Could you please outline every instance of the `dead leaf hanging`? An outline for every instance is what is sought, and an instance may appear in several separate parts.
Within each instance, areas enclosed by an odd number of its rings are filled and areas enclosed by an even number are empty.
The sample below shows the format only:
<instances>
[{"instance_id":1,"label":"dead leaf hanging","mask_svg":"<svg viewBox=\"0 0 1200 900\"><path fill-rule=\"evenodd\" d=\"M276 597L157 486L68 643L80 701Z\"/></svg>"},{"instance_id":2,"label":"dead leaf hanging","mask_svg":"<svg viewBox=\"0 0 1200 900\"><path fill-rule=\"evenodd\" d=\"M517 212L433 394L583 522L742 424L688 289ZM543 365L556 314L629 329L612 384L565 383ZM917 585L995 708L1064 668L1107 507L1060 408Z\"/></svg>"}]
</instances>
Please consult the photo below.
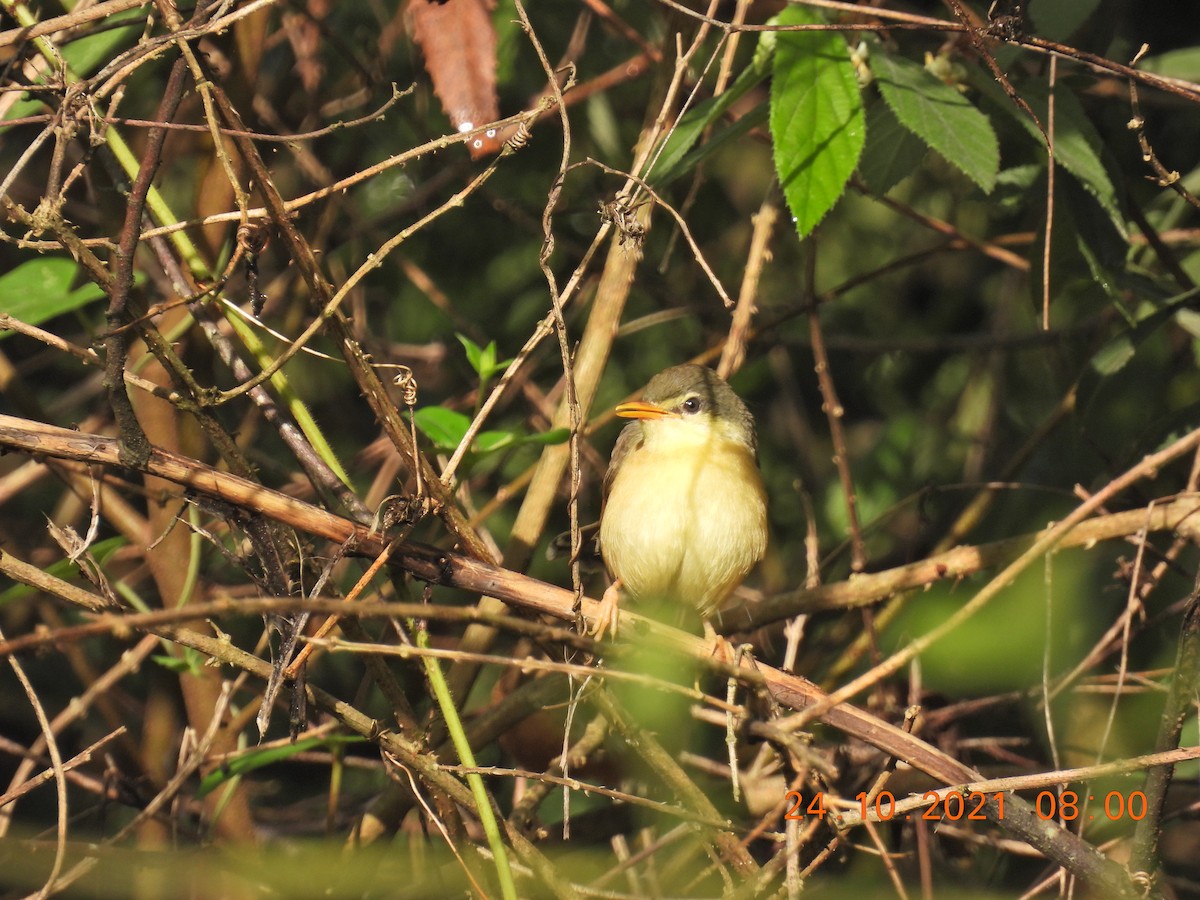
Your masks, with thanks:
<instances>
[{"instance_id":1,"label":"dead leaf hanging","mask_svg":"<svg viewBox=\"0 0 1200 900\"><path fill-rule=\"evenodd\" d=\"M496 84L496 36L490 15L495 0L408 0L407 11L413 40L420 46L436 93L453 125L460 131L467 131L499 118ZM467 145L473 159L496 153L503 143L497 131L489 131L470 140Z\"/></svg>"}]
</instances>

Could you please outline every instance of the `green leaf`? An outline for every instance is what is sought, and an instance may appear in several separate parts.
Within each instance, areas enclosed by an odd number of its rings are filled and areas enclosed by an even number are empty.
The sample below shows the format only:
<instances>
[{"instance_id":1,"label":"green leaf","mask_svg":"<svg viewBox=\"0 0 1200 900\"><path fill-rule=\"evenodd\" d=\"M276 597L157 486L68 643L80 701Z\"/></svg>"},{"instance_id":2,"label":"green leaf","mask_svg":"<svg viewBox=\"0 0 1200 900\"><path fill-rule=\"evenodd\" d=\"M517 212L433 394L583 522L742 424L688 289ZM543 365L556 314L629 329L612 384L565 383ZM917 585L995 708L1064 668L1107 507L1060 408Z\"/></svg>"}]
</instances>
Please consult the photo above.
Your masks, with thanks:
<instances>
[{"instance_id":1,"label":"green leaf","mask_svg":"<svg viewBox=\"0 0 1200 900\"><path fill-rule=\"evenodd\" d=\"M1139 320L1134 326L1123 331L1106 343L1092 358L1091 367L1101 375L1112 375L1124 367L1135 354L1136 348L1161 327L1193 303L1200 294L1200 289L1193 289L1175 296L1161 305L1144 304L1145 308Z\"/></svg>"},{"instance_id":2,"label":"green leaf","mask_svg":"<svg viewBox=\"0 0 1200 900\"><path fill-rule=\"evenodd\" d=\"M800 31L778 33L771 90L770 128L773 141L776 170L800 237L807 236L838 200L857 165L865 139L865 116L856 75L844 38L834 32ZM795 5L784 10L778 19L782 25L814 23L819 21L811 12Z\"/></svg>"},{"instance_id":3,"label":"green leaf","mask_svg":"<svg viewBox=\"0 0 1200 900\"><path fill-rule=\"evenodd\" d=\"M469 363L478 375L482 384L486 385L496 373L508 367L512 363L511 359L498 361L496 341L490 341L486 347L481 347L463 334L455 334L465 349Z\"/></svg>"},{"instance_id":4,"label":"green leaf","mask_svg":"<svg viewBox=\"0 0 1200 900\"><path fill-rule=\"evenodd\" d=\"M166 654L151 654L151 660L168 671L178 674L185 674L192 670L189 663L186 659L174 657Z\"/></svg>"},{"instance_id":5,"label":"green leaf","mask_svg":"<svg viewBox=\"0 0 1200 900\"><path fill-rule=\"evenodd\" d=\"M731 106L752 88L762 82L770 73L775 44L775 32L762 32L755 54L751 62L722 94L699 103L686 113L664 143L647 176L648 181L656 185L667 184L691 167L684 164L685 156L693 165L696 160L689 152L705 129L724 116Z\"/></svg>"},{"instance_id":6,"label":"green leaf","mask_svg":"<svg viewBox=\"0 0 1200 900\"><path fill-rule=\"evenodd\" d=\"M203 674L205 666L209 658L193 648L184 647L181 658L167 654L156 654L151 656L152 660L168 671L179 674L188 674L199 676Z\"/></svg>"},{"instance_id":7,"label":"green leaf","mask_svg":"<svg viewBox=\"0 0 1200 900\"><path fill-rule=\"evenodd\" d=\"M661 186L690 171L703 160L732 141L767 122L769 109L768 103L764 101L740 117L734 123L716 128L705 142L688 153L676 164L656 178L655 183Z\"/></svg>"},{"instance_id":8,"label":"green leaf","mask_svg":"<svg viewBox=\"0 0 1200 900\"><path fill-rule=\"evenodd\" d=\"M570 430L566 428L559 428L536 434L527 435L518 429L485 431L478 436L471 450L480 455L497 451L509 447L528 444L547 445L562 443L569 439Z\"/></svg>"},{"instance_id":9,"label":"green leaf","mask_svg":"<svg viewBox=\"0 0 1200 900\"><path fill-rule=\"evenodd\" d=\"M1056 161L1076 178L1099 203L1122 236L1126 235L1126 222L1118 207L1115 188L1101 159L1102 141L1074 93L1066 89L1055 91L1055 129L1054 144ZM1047 105L1045 89L1039 85L1025 92L1024 97L1045 124ZM1027 123L1029 117L1022 115ZM1033 124L1029 123L1028 128L1033 129Z\"/></svg>"},{"instance_id":10,"label":"green leaf","mask_svg":"<svg viewBox=\"0 0 1200 900\"><path fill-rule=\"evenodd\" d=\"M1200 338L1200 312L1189 309L1185 309L1179 311L1176 315L1176 322L1182 329L1186 331L1195 338Z\"/></svg>"},{"instance_id":11,"label":"green leaf","mask_svg":"<svg viewBox=\"0 0 1200 900\"><path fill-rule=\"evenodd\" d=\"M475 452L484 454L496 451L516 444L522 439L518 432L500 430L484 431L478 435L472 448Z\"/></svg>"},{"instance_id":12,"label":"green leaf","mask_svg":"<svg viewBox=\"0 0 1200 900\"><path fill-rule=\"evenodd\" d=\"M415 424L434 444L438 449L453 450L460 444L470 425L470 419L462 413L439 406L418 408L414 415Z\"/></svg>"},{"instance_id":13,"label":"green leaf","mask_svg":"<svg viewBox=\"0 0 1200 900\"><path fill-rule=\"evenodd\" d=\"M871 67L884 100L900 122L974 182L987 194L993 189L999 168L999 147L997 138L987 117L972 105L959 91L936 78L922 66L909 60L880 53L871 57Z\"/></svg>"},{"instance_id":14,"label":"green leaf","mask_svg":"<svg viewBox=\"0 0 1200 900\"><path fill-rule=\"evenodd\" d=\"M1099 4L1100 0L1039 0L1029 5L1029 15L1032 20L1033 31L1040 37L1059 42L1067 41L1094 12Z\"/></svg>"},{"instance_id":15,"label":"green leaf","mask_svg":"<svg viewBox=\"0 0 1200 900\"><path fill-rule=\"evenodd\" d=\"M568 441L570 436L570 430L567 428L558 428L527 436L523 442L544 445L555 445L564 443Z\"/></svg>"},{"instance_id":16,"label":"green leaf","mask_svg":"<svg viewBox=\"0 0 1200 900\"><path fill-rule=\"evenodd\" d=\"M102 566L115 551L127 545L128 539L122 536L116 536L99 541L90 547L91 556ZM45 569L46 573L63 580L72 581L79 573L79 564L64 558L53 563ZM0 593L0 608L6 604L38 593L37 589L25 584L18 583Z\"/></svg>"},{"instance_id":17,"label":"green leaf","mask_svg":"<svg viewBox=\"0 0 1200 900\"><path fill-rule=\"evenodd\" d=\"M469 363L476 372L480 373L480 362L483 355L483 351L480 346L468 337L460 333L456 333L457 338L463 346Z\"/></svg>"},{"instance_id":18,"label":"green leaf","mask_svg":"<svg viewBox=\"0 0 1200 900\"><path fill-rule=\"evenodd\" d=\"M441 450L453 450L458 447L466 433L471 421L465 414L439 406L418 409L415 414L416 426ZM526 435L519 429L498 429L485 431L477 435L471 451L479 456L522 444L538 444L542 445L562 443L569 438L569 429L560 428L533 435Z\"/></svg>"},{"instance_id":19,"label":"green leaf","mask_svg":"<svg viewBox=\"0 0 1200 900\"><path fill-rule=\"evenodd\" d=\"M1079 102L1069 89L1061 88L1055 92L1055 158L1058 166L1070 173L1099 204L1122 236L1127 235L1125 221L1118 207L1115 188L1101 159L1102 142ZM988 74L978 70L972 70L972 85L988 97L995 106L1009 114L1045 153L1045 138L1035 122L1007 96ZM1024 85L1021 95L1045 127L1047 121L1047 90L1041 84Z\"/></svg>"},{"instance_id":20,"label":"green leaf","mask_svg":"<svg viewBox=\"0 0 1200 900\"><path fill-rule=\"evenodd\" d=\"M1138 68L1161 76L1193 81L1200 80L1200 47L1189 47L1168 51L1159 55L1145 57L1138 63Z\"/></svg>"},{"instance_id":21,"label":"green leaf","mask_svg":"<svg viewBox=\"0 0 1200 900\"><path fill-rule=\"evenodd\" d=\"M361 743L364 739L356 735L338 735L332 736L301 739L286 745L255 750L236 757L204 777L199 784L196 796L201 798L210 793L228 780L278 762L284 761L306 751L328 747L338 744Z\"/></svg>"},{"instance_id":22,"label":"green leaf","mask_svg":"<svg viewBox=\"0 0 1200 900\"><path fill-rule=\"evenodd\" d=\"M72 291L71 286L79 272L78 265L70 259L61 257L40 257L28 261L0 277L0 295L3 299L3 311L27 324L36 325L62 314L79 308L104 296L103 292L95 283L87 282ZM12 331L0 331L0 339L12 335Z\"/></svg>"},{"instance_id":23,"label":"green leaf","mask_svg":"<svg viewBox=\"0 0 1200 900\"><path fill-rule=\"evenodd\" d=\"M1091 366L1100 375L1110 375L1114 374L1126 365L1133 357L1135 353L1134 343L1129 332L1122 332L1107 343L1094 355L1091 361Z\"/></svg>"},{"instance_id":24,"label":"green leaf","mask_svg":"<svg viewBox=\"0 0 1200 900\"><path fill-rule=\"evenodd\" d=\"M885 194L905 177L911 174L928 152L926 145L911 131L903 126L885 103L876 101L867 108L868 127L866 144L859 165L859 174L870 190L879 195Z\"/></svg>"}]
</instances>

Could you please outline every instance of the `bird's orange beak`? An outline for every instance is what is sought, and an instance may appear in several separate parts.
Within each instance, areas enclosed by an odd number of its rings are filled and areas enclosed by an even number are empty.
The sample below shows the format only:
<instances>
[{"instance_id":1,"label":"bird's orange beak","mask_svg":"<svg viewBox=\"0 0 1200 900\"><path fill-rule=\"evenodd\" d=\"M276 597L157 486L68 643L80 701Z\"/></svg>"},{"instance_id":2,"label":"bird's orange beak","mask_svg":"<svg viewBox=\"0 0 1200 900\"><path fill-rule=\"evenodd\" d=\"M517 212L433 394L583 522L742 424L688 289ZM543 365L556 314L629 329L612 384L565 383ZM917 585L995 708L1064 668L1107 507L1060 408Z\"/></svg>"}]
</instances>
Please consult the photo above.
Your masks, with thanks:
<instances>
[{"instance_id":1,"label":"bird's orange beak","mask_svg":"<svg viewBox=\"0 0 1200 900\"><path fill-rule=\"evenodd\" d=\"M643 401L634 401L618 405L615 409L615 413L621 417L641 419L658 419L675 415L671 411L655 404Z\"/></svg>"}]
</instances>

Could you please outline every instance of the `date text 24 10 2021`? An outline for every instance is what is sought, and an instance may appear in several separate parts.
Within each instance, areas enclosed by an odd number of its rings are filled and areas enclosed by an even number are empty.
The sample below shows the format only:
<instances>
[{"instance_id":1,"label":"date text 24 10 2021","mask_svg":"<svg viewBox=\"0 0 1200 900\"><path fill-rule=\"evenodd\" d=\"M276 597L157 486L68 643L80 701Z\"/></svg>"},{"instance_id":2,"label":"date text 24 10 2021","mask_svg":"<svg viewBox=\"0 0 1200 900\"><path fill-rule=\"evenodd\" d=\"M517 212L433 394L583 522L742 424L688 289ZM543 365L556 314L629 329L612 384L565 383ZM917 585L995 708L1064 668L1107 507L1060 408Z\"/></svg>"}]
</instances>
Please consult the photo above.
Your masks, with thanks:
<instances>
[{"instance_id":1,"label":"date text 24 10 2021","mask_svg":"<svg viewBox=\"0 0 1200 900\"><path fill-rule=\"evenodd\" d=\"M996 802L995 817L1003 820L1005 792L987 794L980 792L942 794L936 791L925 791L918 808L903 811L890 791L882 790L872 798L866 793L856 795L862 818L876 821L911 820L915 817L928 821L984 821L989 817L983 812L989 798ZM1071 789L1060 792L1042 790L1035 796L1034 805L1038 818L1074 821L1085 815L1088 820L1097 819L1097 812L1085 812L1080 795ZM1137 821L1145 817L1147 810L1146 796L1141 790L1128 793L1110 791L1103 795L1100 817L1112 821L1126 819ZM816 792L806 800L800 791L788 791L784 819L796 820L825 816L827 811L823 792ZM1086 798L1089 810L1098 798L1089 794Z\"/></svg>"}]
</instances>

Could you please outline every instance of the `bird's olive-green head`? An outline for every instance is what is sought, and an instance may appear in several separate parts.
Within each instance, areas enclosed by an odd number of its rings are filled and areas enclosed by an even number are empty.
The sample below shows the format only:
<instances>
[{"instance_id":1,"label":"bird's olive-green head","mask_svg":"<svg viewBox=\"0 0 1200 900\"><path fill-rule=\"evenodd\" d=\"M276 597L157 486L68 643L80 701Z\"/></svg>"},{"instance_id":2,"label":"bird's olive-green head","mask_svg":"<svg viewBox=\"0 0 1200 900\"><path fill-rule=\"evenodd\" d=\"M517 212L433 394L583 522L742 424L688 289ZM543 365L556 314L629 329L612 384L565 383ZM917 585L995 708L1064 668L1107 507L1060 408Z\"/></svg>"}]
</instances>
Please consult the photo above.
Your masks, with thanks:
<instances>
[{"instance_id":1,"label":"bird's olive-green head","mask_svg":"<svg viewBox=\"0 0 1200 900\"><path fill-rule=\"evenodd\" d=\"M675 441L690 433L698 442L711 440L716 437L746 445L753 453L756 449L756 438L753 417L746 405L727 383L711 369L696 365L681 365L664 370L650 380L643 393L643 400L619 405L616 409L617 415L641 420L643 435L647 441L653 441L661 426L667 425Z\"/></svg>"}]
</instances>

